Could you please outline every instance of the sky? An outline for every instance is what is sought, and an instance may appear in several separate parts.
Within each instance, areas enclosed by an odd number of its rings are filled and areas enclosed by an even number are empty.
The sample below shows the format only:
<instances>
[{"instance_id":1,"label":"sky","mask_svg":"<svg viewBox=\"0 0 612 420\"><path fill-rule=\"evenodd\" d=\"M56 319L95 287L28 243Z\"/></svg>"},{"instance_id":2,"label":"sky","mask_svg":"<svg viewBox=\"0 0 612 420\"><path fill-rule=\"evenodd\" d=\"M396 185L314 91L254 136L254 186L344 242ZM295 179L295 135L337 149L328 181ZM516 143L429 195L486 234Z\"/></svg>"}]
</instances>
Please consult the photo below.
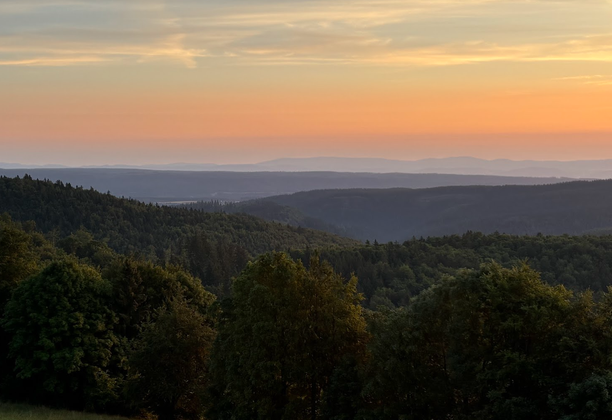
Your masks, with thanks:
<instances>
[{"instance_id":1,"label":"sky","mask_svg":"<svg viewBox=\"0 0 612 420\"><path fill-rule=\"evenodd\" d=\"M244 163L284 157L330 156L381 157L410 160L430 157L469 156L484 158L559 160L612 158L612 0L102 0L0 0L0 162L82 165L189 162Z\"/></svg>"}]
</instances>

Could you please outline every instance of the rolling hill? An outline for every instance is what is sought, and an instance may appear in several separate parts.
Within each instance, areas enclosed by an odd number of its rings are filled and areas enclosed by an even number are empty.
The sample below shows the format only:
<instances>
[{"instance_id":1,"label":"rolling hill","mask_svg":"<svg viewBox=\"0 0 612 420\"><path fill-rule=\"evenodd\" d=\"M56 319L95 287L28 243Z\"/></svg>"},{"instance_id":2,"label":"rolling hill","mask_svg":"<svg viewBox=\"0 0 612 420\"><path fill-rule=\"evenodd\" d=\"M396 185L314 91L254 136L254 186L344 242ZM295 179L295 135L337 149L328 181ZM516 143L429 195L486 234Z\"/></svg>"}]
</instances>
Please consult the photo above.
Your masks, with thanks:
<instances>
[{"instance_id":1,"label":"rolling hill","mask_svg":"<svg viewBox=\"0 0 612 420\"><path fill-rule=\"evenodd\" d=\"M449 235L473 231L532 235L540 233L553 235L568 234L603 233L612 229L612 181L581 181L539 186L486 186L446 187L426 189L375 189L322 190L272 197L264 200L296 209L306 217L314 218L350 233L354 238L384 241L402 241L412 237Z\"/></svg>"},{"instance_id":2,"label":"rolling hill","mask_svg":"<svg viewBox=\"0 0 612 420\"><path fill-rule=\"evenodd\" d=\"M91 187L101 192L108 192L119 197L128 197L150 202L174 202L208 200L238 201L297 192L331 188L345 189L352 188L390 188L394 187L415 188L425 188L452 185L503 185L510 184L527 185L556 183L569 180L558 178L540 178L502 177L471 175L350 173L328 172L213 172L171 171L132 169L86 168L36 168L34 169L0 169L0 175L11 177L29 175L35 179L58 180L87 188Z\"/></svg>"},{"instance_id":3,"label":"rolling hill","mask_svg":"<svg viewBox=\"0 0 612 420\"><path fill-rule=\"evenodd\" d=\"M211 240L221 240L242 245L251 255L279 249L352 244L351 240L323 232L306 229L301 229L270 222L248 215L210 214L173 207L152 205L100 193L92 189L85 189L57 182L40 181L29 178L10 178L0 177L0 213L7 213L14 219L20 221L34 221L43 232L56 232L64 237L84 227L98 238L105 240L111 247L119 252L144 252L148 250L161 251L183 237L200 233Z\"/></svg>"},{"instance_id":4,"label":"rolling hill","mask_svg":"<svg viewBox=\"0 0 612 420\"><path fill-rule=\"evenodd\" d=\"M241 164L184 163L133 165L114 165L98 166L97 168L147 169L173 171L255 172L308 172L313 171L389 173L404 173L421 174L425 173L483 175L529 177L557 177L605 179L612 177L612 159L592 160L559 161L549 160L521 160L499 159L489 160L466 156L462 157L434 158L414 160L402 160L378 158L324 157L292 158L281 158L258 163ZM28 165L0 162L0 168L11 169L38 168L58 168L63 166L57 165Z\"/></svg>"}]
</instances>

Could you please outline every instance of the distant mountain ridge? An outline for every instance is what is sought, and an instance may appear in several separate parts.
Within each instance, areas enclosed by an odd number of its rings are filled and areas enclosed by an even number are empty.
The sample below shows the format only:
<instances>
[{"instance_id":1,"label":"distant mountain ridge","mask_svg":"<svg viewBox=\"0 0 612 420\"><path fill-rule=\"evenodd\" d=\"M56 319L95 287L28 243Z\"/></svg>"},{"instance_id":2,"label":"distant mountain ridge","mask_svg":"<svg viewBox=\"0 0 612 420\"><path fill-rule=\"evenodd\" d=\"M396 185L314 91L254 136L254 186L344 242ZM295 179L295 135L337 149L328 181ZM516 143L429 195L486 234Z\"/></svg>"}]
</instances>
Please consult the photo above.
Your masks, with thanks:
<instances>
[{"instance_id":1,"label":"distant mountain ridge","mask_svg":"<svg viewBox=\"0 0 612 420\"><path fill-rule=\"evenodd\" d=\"M142 169L172 171L256 172L310 172L315 171L338 172L403 173L453 174L536 177L558 177L592 179L605 179L612 178L612 159L600 160L550 161L500 159L488 160L471 157L434 158L417 160L397 160L378 158L317 157L309 158L284 158L249 164L176 163L170 164L122 165L84 166L80 168L131 169ZM9 163L0 163L0 168L7 169L40 168L56 168L67 167L60 165L29 165Z\"/></svg>"},{"instance_id":2,"label":"distant mountain ridge","mask_svg":"<svg viewBox=\"0 0 612 420\"><path fill-rule=\"evenodd\" d=\"M366 173L316 172L223 172L201 171L170 171L110 168L35 168L33 169L0 169L0 176L14 177L28 174L36 179L58 180L87 188L91 187L101 192L109 191L114 195L134 198L142 201L159 202L175 202L209 200L238 201L304 191L324 189L371 188L424 188L453 185L503 185L512 184L525 185L558 183L569 179L533 177L529 178L473 175L431 174L412 174L390 173L386 174Z\"/></svg>"},{"instance_id":3,"label":"distant mountain ridge","mask_svg":"<svg viewBox=\"0 0 612 420\"><path fill-rule=\"evenodd\" d=\"M591 179L605 179L612 178L612 160L544 161L528 160L518 161L506 159L488 160L470 157L434 158L410 161L367 158L349 158L322 157L318 158L287 158L274 160L258 164L264 167L272 167L285 171L320 171L333 170L345 172L400 173L456 174L467 175L518 176L527 177L558 177Z\"/></svg>"}]
</instances>

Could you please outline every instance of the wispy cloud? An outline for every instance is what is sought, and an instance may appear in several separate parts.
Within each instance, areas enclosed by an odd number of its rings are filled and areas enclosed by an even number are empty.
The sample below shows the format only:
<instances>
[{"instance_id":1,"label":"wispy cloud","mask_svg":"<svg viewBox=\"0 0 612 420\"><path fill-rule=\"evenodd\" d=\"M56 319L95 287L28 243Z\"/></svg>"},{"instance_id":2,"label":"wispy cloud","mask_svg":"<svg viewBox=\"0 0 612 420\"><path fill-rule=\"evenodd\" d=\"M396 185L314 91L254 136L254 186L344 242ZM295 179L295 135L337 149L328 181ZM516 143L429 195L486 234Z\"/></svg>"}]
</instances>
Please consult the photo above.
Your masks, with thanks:
<instances>
[{"instance_id":1,"label":"wispy cloud","mask_svg":"<svg viewBox=\"0 0 612 420\"><path fill-rule=\"evenodd\" d=\"M0 65L55 65L101 64L130 61L135 62L172 61L189 68L195 68L201 60L238 65L300 65L324 64L414 66L447 66L499 61L612 61L612 35L597 31L595 18L587 28L577 18L575 27L568 27L563 19L576 14L600 19L603 11L612 16L611 2L602 0L363 0L300 0L296 1L262 0L212 0L205 2L193 0L135 0L128 2L116 0L22 0L0 3ZM527 28L545 27L548 37L529 36L529 30L516 31L517 25ZM497 26L483 35L479 28Z\"/></svg>"},{"instance_id":2,"label":"wispy cloud","mask_svg":"<svg viewBox=\"0 0 612 420\"><path fill-rule=\"evenodd\" d=\"M553 80L561 81L565 81L576 82L588 85L605 86L612 85L612 74L608 75L589 75L571 76L556 78Z\"/></svg>"},{"instance_id":3,"label":"wispy cloud","mask_svg":"<svg viewBox=\"0 0 612 420\"><path fill-rule=\"evenodd\" d=\"M9 45L0 45L0 65L31 66L62 66L110 63L129 60L141 63L162 60L170 60L178 62L189 68L196 68L196 59L207 55L205 50L185 48L183 44L184 34L175 34L153 44L131 44L111 43L104 45L91 46L86 43L66 43L54 42L32 45L25 43L20 43L21 46Z\"/></svg>"},{"instance_id":4,"label":"wispy cloud","mask_svg":"<svg viewBox=\"0 0 612 420\"><path fill-rule=\"evenodd\" d=\"M46 67L64 66L92 64L108 61L101 57L60 57L56 58L46 57L40 57L42 58L37 58L17 60L0 60L0 66L48 66Z\"/></svg>"}]
</instances>

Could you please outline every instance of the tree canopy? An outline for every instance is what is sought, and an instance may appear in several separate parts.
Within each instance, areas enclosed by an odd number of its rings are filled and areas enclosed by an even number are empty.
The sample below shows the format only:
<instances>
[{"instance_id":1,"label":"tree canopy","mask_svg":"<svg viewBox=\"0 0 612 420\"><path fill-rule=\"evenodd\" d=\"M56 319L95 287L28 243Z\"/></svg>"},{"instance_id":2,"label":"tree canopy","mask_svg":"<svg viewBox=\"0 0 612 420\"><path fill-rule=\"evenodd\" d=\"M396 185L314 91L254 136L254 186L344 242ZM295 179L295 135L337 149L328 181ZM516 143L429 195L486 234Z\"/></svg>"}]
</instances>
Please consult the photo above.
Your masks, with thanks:
<instances>
[{"instance_id":1,"label":"tree canopy","mask_svg":"<svg viewBox=\"0 0 612 420\"><path fill-rule=\"evenodd\" d=\"M368 337L360 303L361 298L356 289L356 279L345 280L333 272L329 266L313 258L309 271L283 254L269 254L261 257L247 267L234 283L232 299L226 301L218 329L219 333L212 357L212 366L218 395L234 413L231 418L290 419L319 419L322 399L335 369L345 357L358 357L362 355ZM212 418L227 418L227 412L215 409L211 413Z\"/></svg>"}]
</instances>

